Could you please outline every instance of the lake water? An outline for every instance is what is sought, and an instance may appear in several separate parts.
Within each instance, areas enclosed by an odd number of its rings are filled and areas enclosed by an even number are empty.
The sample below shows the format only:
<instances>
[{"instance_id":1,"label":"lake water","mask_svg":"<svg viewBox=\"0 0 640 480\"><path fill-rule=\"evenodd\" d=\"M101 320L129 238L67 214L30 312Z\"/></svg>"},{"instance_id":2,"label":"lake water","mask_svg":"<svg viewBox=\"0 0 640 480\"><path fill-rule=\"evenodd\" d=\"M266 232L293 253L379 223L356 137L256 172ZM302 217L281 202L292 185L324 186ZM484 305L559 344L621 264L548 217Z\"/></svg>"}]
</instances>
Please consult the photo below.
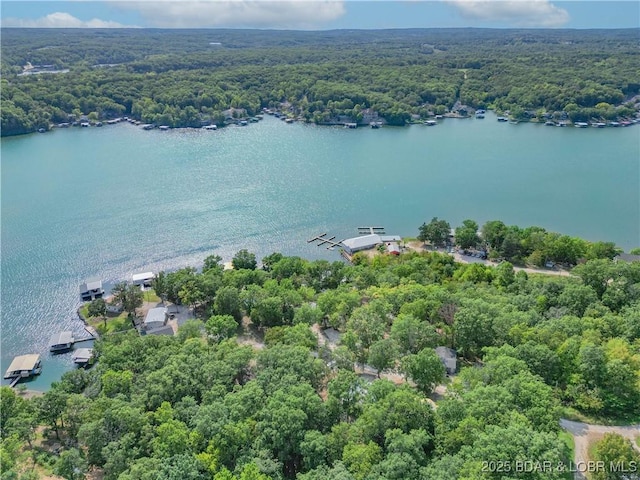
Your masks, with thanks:
<instances>
[{"instance_id":1,"label":"lake water","mask_svg":"<svg viewBox=\"0 0 640 480\"><path fill-rule=\"evenodd\" d=\"M228 261L241 247L257 253L258 259L274 251L314 258L340 259L339 253L307 244L309 237L326 232L340 239L357 235L356 226L384 226L389 234L416 236L419 225L437 215L455 226L468 217L482 223L493 218L521 226L538 225L551 230L595 240L614 241L626 250L640 245L640 125L623 128L588 129L547 127L542 125L498 123L490 113L485 119L445 119L435 127L419 126L357 130L286 123L270 117L257 124L214 131L189 130L149 131L128 124L91 128L76 128L1 140L2 208L1 373L16 354L41 352L45 371L27 386L43 390L72 366L70 354L50 357L46 346L51 333L70 329L79 334L84 329L76 314L79 283L97 275L109 285L134 273L199 265L208 254L218 254Z\"/></svg>"}]
</instances>

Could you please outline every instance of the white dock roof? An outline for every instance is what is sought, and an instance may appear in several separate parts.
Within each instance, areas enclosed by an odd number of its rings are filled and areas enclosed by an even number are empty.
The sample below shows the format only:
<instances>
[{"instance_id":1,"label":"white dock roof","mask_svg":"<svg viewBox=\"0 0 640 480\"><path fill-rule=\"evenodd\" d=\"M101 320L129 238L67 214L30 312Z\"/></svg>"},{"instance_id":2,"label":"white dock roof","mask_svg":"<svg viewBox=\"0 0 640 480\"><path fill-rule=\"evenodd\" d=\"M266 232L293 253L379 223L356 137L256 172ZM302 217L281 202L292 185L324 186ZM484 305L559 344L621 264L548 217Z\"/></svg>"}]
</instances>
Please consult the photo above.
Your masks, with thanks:
<instances>
[{"instance_id":1,"label":"white dock roof","mask_svg":"<svg viewBox=\"0 0 640 480\"><path fill-rule=\"evenodd\" d=\"M154 278L154 273L152 272L142 272L144 273L133 274L132 279L133 283L145 280L149 280Z\"/></svg>"},{"instance_id":2,"label":"white dock roof","mask_svg":"<svg viewBox=\"0 0 640 480\"><path fill-rule=\"evenodd\" d=\"M11 372L20 371L29 371L34 369L40 359L40 355L36 354L29 354L15 357L7 370L7 373Z\"/></svg>"}]
</instances>

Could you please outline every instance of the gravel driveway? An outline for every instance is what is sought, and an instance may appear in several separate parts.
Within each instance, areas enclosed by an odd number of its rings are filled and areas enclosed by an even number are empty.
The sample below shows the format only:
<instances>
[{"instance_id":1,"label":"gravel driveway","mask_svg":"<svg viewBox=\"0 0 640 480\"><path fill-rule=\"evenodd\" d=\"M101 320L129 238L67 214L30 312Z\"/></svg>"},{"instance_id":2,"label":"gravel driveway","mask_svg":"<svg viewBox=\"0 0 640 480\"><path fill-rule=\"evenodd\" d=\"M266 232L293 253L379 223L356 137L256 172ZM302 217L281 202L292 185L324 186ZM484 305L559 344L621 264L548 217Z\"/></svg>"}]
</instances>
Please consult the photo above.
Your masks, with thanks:
<instances>
[{"instance_id":1,"label":"gravel driveway","mask_svg":"<svg viewBox=\"0 0 640 480\"><path fill-rule=\"evenodd\" d=\"M640 425L620 426L614 426L594 425L562 419L560 419L560 426L574 436L575 450L574 462L576 467L575 479L583 479L588 478L579 470L585 470L588 459L588 450L590 442L598 440L607 433L616 433L630 440L636 450L640 450L635 441L636 437L640 436Z\"/></svg>"}]
</instances>

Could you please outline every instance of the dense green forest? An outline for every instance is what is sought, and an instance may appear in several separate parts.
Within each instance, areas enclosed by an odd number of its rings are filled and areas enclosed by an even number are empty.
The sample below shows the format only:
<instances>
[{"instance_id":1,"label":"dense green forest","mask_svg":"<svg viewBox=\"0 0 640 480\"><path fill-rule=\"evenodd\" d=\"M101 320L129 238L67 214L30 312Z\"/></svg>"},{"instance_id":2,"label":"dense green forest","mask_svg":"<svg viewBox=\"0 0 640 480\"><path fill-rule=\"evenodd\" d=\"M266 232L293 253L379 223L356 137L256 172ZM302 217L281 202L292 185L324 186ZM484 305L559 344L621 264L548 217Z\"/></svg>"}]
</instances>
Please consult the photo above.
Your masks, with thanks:
<instances>
[{"instance_id":1,"label":"dense green forest","mask_svg":"<svg viewBox=\"0 0 640 480\"><path fill-rule=\"evenodd\" d=\"M93 369L70 371L43 396L27 400L3 386L0 418L2 479L31 479L50 471L68 479L81 479L97 467L106 480L186 479L411 480L519 478L534 479L574 478L560 468L508 472L494 468L497 462L543 462L568 466L573 454L559 423L560 416L584 416L602 421L634 421L640 416L640 262L617 262L608 258L617 252L609 243L583 244L585 249L571 276L529 275L504 261L497 266L456 263L451 255L426 250L399 255L356 256L354 264L269 255L258 265L254 254L242 249L233 259L234 270L224 270L219 256L209 256L201 269L188 268L156 275L154 291L164 301L189 306L199 317L182 325L175 337L140 335L134 330L105 336L95 344L99 361ZM596 458L616 458L631 462L640 459L629 443L616 435L606 437L593 451ZM440 345L457 350L459 372L447 380L444 367L433 349ZM492 248L487 239L504 228L507 237L517 229L489 221L481 228L483 247L501 254L499 245ZM455 232L460 246L472 229L477 236L477 226L466 221ZM341 333L341 341L331 344L318 333L329 326ZM420 228L420 235L430 237L443 222L436 219ZM58 446L55 454L43 446L43 437ZM446 392L433 396L436 385L446 385ZM246 342L250 333L261 343Z\"/></svg>"},{"instance_id":2,"label":"dense green forest","mask_svg":"<svg viewBox=\"0 0 640 480\"><path fill-rule=\"evenodd\" d=\"M293 117L316 123L331 123L346 118L359 122L378 116L391 125L403 125L412 119L455 111L466 113L475 108L493 108L518 120L551 118L578 121L630 118L636 113L631 99L640 92L640 60L638 30L502 30L462 29L329 31L309 32L242 30L172 30L2 29L1 66L2 136L26 133L86 117L93 121L126 116L148 123L197 127L207 123L223 124L231 108L237 116L253 116L265 107L276 108Z\"/></svg>"}]
</instances>

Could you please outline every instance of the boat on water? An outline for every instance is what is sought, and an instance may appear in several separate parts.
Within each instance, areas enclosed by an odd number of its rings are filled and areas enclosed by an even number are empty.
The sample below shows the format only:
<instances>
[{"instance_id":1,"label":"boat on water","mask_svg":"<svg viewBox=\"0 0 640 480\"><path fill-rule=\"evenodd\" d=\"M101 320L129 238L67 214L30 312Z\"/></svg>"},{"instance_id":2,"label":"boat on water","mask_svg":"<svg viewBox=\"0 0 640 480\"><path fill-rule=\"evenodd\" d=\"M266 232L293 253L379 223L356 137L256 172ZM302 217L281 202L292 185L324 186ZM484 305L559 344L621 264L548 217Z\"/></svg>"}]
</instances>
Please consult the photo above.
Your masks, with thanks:
<instances>
[{"instance_id":1,"label":"boat on water","mask_svg":"<svg viewBox=\"0 0 640 480\"><path fill-rule=\"evenodd\" d=\"M508 122L508 118L506 117L498 117L497 120L499 122Z\"/></svg>"},{"instance_id":2,"label":"boat on water","mask_svg":"<svg viewBox=\"0 0 640 480\"><path fill-rule=\"evenodd\" d=\"M577 128L586 128L590 125L586 122L575 122L574 125Z\"/></svg>"},{"instance_id":3,"label":"boat on water","mask_svg":"<svg viewBox=\"0 0 640 480\"><path fill-rule=\"evenodd\" d=\"M424 122L426 126L433 126L437 125L437 122L434 120L428 120Z\"/></svg>"}]
</instances>

